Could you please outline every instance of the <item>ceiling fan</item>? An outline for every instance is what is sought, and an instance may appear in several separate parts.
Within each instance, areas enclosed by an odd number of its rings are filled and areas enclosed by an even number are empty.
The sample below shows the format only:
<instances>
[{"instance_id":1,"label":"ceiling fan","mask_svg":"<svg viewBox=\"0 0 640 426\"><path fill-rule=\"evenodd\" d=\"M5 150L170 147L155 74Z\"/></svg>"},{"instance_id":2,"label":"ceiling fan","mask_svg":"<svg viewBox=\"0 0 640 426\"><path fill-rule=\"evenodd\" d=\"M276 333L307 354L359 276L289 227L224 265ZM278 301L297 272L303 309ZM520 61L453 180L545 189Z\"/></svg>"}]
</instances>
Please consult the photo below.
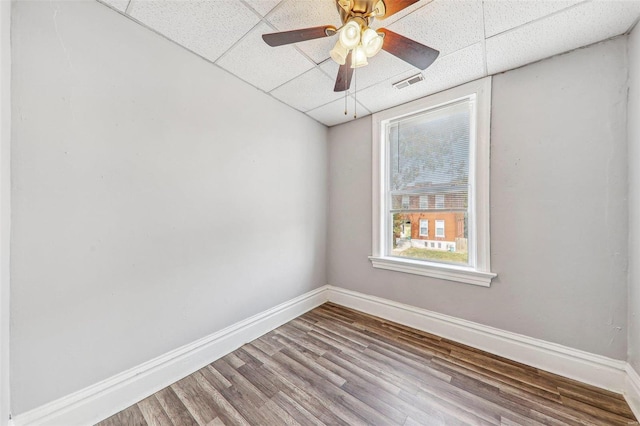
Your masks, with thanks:
<instances>
[{"instance_id":1,"label":"ceiling fan","mask_svg":"<svg viewBox=\"0 0 640 426\"><path fill-rule=\"evenodd\" d=\"M349 90L354 69L368 64L367 59L374 56L382 49L412 65L422 70L430 66L439 55L438 51L387 29L374 30L370 26L375 19L385 19L415 3L420 0L336 0L336 5L343 24L340 28L329 25L266 34L262 35L263 40L271 47L301 42L314 39L339 35L336 45L330 52L331 58L340 65L334 89L335 93Z\"/></svg>"}]
</instances>

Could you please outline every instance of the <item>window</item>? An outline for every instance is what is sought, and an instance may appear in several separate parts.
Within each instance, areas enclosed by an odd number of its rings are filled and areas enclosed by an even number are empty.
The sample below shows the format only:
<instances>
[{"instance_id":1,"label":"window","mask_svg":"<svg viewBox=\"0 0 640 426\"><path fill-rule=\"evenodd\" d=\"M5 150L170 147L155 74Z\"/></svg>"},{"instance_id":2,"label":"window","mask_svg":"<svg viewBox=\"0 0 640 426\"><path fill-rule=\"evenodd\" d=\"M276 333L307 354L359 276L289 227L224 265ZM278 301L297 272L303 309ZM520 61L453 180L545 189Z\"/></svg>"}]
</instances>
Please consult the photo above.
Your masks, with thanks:
<instances>
[{"instance_id":1,"label":"window","mask_svg":"<svg viewBox=\"0 0 640 426\"><path fill-rule=\"evenodd\" d=\"M428 237L428 220L421 219L420 222L419 235L422 236Z\"/></svg>"},{"instance_id":2,"label":"window","mask_svg":"<svg viewBox=\"0 0 640 426\"><path fill-rule=\"evenodd\" d=\"M402 196L402 209L409 209L410 207L410 197L408 196Z\"/></svg>"},{"instance_id":3,"label":"window","mask_svg":"<svg viewBox=\"0 0 640 426\"><path fill-rule=\"evenodd\" d=\"M495 274L490 271L489 240L489 143L491 78L487 77L413 102L374 114L373 119L373 243L371 260L374 267L396 271L485 286L489 286ZM416 194L420 209L428 209L429 194L433 194L439 219L435 217L435 236L439 241L435 248L433 242L424 245L409 244L403 239L404 225L408 222L419 226L419 235L428 238L428 216L437 212L418 212L411 209L410 197L404 194Z\"/></svg>"},{"instance_id":4,"label":"window","mask_svg":"<svg viewBox=\"0 0 640 426\"><path fill-rule=\"evenodd\" d=\"M427 209L429 208L428 201L428 196L420 196L419 199L419 208L422 209Z\"/></svg>"}]
</instances>

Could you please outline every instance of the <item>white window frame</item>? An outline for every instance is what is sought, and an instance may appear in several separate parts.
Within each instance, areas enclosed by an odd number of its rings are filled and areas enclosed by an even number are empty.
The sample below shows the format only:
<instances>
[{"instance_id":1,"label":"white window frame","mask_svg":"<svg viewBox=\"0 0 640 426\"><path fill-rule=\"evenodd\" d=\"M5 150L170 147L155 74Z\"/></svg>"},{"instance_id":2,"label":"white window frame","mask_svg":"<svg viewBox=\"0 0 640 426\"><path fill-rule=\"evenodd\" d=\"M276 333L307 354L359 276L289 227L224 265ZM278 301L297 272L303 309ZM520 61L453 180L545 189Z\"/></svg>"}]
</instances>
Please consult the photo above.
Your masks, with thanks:
<instances>
[{"instance_id":1,"label":"white window frame","mask_svg":"<svg viewBox=\"0 0 640 426\"><path fill-rule=\"evenodd\" d=\"M443 194L436 194L435 199L435 208L438 209L444 209L445 207L445 195Z\"/></svg>"},{"instance_id":2,"label":"white window frame","mask_svg":"<svg viewBox=\"0 0 640 426\"><path fill-rule=\"evenodd\" d=\"M445 238L445 220L435 220L435 237L438 238ZM443 230L442 231L442 235L439 235L438 232L439 229Z\"/></svg>"},{"instance_id":3,"label":"white window frame","mask_svg":"<svg viewBox=\"0 0 640 426\"><path fill-rule=\"evenodd\" d=\"M410 196L406 195L403 195L401 199L401 205L402 209L409 209L410 207ZM405 201L406 199L406 203Z\"/></svg>"},{"instance_id":4,"label":"white window frame","mask_svg":"<svg viewBox=\"0 0 640 426\"><path fill-rule=\"evenodd\" d=\"M428 209L429 207L429 199L428 195L423 195L419 196L419 208L422 209Z\"/></svg>"},{"instance_id":5,"label":"white window frame","mask_svg":"<svg viewBox=\"0 0 640 426\"><path fill-rule=\"evenodd\" d=\"M429 223L428 219L419 219L419 236L424 236L428 237L428 233ZM422 227L423 222L427 224L426 225L425 227L427 231L426 233L422 233L422 231L423 225Z\"/></svg>"},{"instance_id":6,"label":"white window frame","mask_svg":"<svg viewBox=\"0 0 640 426\"><path fill-rule=\"evenodd\" d=\"M489 175L490 123L491 97L491 76L481 79L402 105L374 114L372 122L373 147L372 152L372 217L373 221L372 234L372 254L369 258L374 268L378 268L488 287L496 274L491 272L490 263ZM461 101L475 95L475 114L472 114L471 125L475 128L470 145L469 179L471 184L469 195L469 210L468 239L469 265L458 265L390 256L386 255L389 236L387 232L389 226L385 221L387 210L385 199L387 181L387 146L386 135L382 132L390 121L434 108Z\"/></svg>"}]
</instances>

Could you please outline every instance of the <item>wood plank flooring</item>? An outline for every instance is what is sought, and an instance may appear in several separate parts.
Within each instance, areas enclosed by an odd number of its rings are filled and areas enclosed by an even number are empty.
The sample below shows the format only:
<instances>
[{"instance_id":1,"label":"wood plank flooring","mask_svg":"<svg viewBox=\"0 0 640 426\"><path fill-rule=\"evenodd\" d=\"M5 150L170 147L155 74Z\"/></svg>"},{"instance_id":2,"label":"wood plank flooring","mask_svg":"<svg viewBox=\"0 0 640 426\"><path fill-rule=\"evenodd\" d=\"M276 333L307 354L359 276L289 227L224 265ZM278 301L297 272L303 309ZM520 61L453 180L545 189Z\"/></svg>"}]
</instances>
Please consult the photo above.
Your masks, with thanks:
<instances>
[{"instance_id":1,"label":"wood plank flooring","mask_svg":"<svg viewBox=\"0 0 640 426\"><path fill-rule=\"evenodd\" d=\"M636 419L622 396L518 363L433 335L328 303L301 316L102 422L98 426L131 425L189 426L194 425L350 425L638 425Z\"/></svg>"}]
</instances>

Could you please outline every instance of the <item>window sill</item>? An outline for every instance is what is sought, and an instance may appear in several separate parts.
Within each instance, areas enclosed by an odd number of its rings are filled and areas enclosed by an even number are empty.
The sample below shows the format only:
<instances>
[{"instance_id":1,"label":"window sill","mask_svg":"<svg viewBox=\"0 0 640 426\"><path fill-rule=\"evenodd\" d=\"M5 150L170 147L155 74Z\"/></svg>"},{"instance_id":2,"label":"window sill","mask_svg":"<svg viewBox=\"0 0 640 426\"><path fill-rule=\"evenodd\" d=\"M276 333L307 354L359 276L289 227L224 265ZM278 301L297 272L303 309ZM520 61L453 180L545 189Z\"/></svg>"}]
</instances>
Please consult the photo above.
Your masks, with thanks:
<instances>
[{"instance_id":1,"label":"window sill","mask_svg":"<svg viewBox=\"0 0 640 426\"><path fill-rule=\"evenodd\" d=\"M383 269L425 276L464 283L487 287L490 287L491 280L498 275L496 273L478 271L472 268L449 265L438 264L414 260L391 257L382 257L370 256L369 258L374 268Z\"/></svg>"}]
</instances>

